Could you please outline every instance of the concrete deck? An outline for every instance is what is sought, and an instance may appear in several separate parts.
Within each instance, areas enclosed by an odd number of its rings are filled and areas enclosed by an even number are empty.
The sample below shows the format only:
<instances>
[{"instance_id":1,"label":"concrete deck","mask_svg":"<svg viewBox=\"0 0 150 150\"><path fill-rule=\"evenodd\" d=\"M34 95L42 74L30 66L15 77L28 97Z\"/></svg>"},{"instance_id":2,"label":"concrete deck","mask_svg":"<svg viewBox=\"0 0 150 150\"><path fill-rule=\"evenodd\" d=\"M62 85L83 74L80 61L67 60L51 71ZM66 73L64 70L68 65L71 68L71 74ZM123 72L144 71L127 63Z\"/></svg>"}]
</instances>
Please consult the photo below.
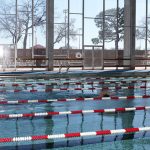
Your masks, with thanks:
<instances>
[{"instance_id":1,"label":"concrete deck","mask_svg":"<svg viewBox=\"0 0 150 150\"><path fill-rule=\"evenodd\" d=\"M69 72L63 71L64 72L52 71L25 71L7 72L0 72L0 76L3 77L15 77L13 76L22 77L44 77L42 76L54 78L62 77L60 78L71 77L95 77L93 76L98 77L128 77L132 76L133 77L145 77L150 76L150 70L84 70L76 71L78 70L74 70L72 71L67 71Z\"/></svg>"}]
</instances>

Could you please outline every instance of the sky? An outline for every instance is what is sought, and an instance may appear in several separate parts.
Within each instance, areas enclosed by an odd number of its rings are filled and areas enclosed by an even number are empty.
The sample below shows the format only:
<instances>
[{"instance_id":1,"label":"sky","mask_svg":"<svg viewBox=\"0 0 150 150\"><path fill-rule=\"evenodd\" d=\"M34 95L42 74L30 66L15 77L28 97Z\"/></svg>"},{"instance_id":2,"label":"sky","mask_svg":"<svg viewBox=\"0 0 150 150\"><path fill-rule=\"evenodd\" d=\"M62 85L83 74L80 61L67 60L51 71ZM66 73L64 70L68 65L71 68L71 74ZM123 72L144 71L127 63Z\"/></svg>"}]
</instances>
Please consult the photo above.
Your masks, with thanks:
<instances>
[{"instance_id":1,"label":"sky","mask_svg":"<svg viewBox=\"0 0 150 150\"><path fill-rule=\"evenodd\" d=\"M102 11L103 4L103 0L85 0L85 16L88 17L95 17L98 13ZM92 44L91 40L93 37L97 37L98 33L98 31L97 27L96 27L93 19L85 19L85 45L89 45ZM66 8L67 10L67 1L69 0L54 0L55 4L55 23L62 22L64 22L64 18L65 14L63 12ZM145 19L143 19L145 16L145 0L137 0L137 25L142 25L141 22ZM72 13L81 13L82 11L82 0L70 0L70 9ZM42 30L37 28L35 32L36 36L34 40L38 42L35 43L38 44L45 45L46 37L44 33L45 32L40 31ZM70 19L74 19L75 21L74 25L76 31L81 34L81 30L80 29L82 26L81 21L82 23L81 15L70 15ZM72 41L70 42L72 47L77 48L81 47L81 37L79 36L77 36L75 41ZM116 1L118 0L106 0L106 10L112 8L116 8ZM6 39L1 37L1 33L0 35L0 44L2 44L11 43L10 39ZM55 48L63 47L64 45L64 41L63 41L58 44L55 45ZM112 43L107 43L106 47L110 48L114 47L114 42ZM28 46L31 47L32 40L31 35L28 40ZM140 47L140 46L143 47L143 41L137 41L137 46ZM124 3L124 0L120 0L119 3L120 7L123 7ZM2 3L2 1L5 1L6 2L6 0L2 0L0 0L0 6ZM150 9L150 0L149 1L149 11ZM121 43L120 46L121 48L123 45L123 43ZM20 48L23 45L19 44L18 44ZM18 0L19 2L20 4L22 0ZM7 0L7 1L8 2L11 0ZM15 4L15 0L13 0L14 2Z\"/></svg>"},{"instance_id":2,"label":"sky","mask_svg":"<svg viewBox=\"0 0 150 150\"><path fill-rule=\"evenodd\" d=\"M94 18L97 14L103 10L103 0L85 0L85 17L92 17ZM85 19L85 45L90 45L92 44L91 39L98 36L98 30L96 26L95 27L94 19ZM81 13L82 11L82 0L70 0L70 8L71 12L75 12ZM55 0L56 13L57 15L58 9L61 13L65 7L66 10L67 8L67 0ZM82 27L81 24L82 20L81 16L77 15L70 15L70 18L75 18L76 20L75 24L76 30L77 30ZM116 0L106 0L106 9L115 8L117 4L116 5ZM76 42L73 41L70 43L74 44L73 47L76 47L76 45L79 45L79 37L78 37ZM120 7L123 7L123 0L120 0ZM82 44L81 42L80 46ZM60 6L62 7L59 7Z\"/></svg>"}]
</instances>

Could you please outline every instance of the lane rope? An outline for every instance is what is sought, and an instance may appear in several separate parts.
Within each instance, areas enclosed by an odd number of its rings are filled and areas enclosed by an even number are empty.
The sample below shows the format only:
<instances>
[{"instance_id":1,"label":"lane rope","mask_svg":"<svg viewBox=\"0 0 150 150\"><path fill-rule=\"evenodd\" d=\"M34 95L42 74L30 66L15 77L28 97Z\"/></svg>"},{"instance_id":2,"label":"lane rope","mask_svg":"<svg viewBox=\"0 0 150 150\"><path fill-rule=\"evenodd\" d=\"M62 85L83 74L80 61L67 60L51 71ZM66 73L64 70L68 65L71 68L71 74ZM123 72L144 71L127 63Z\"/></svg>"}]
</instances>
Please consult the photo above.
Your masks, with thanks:
<instances>
[{"instance_id":1,"label":"lane rope","mask_svg":"<svg viewBox=\"0 0 150 150\"><path fill-rule=\"evenodd\" d=\"M117 86L115 87L101 87L103 88L99 87L83 88L54 88L38 89L27 90L25 89L26 90L22 89L18 89L12 90L2 89L1 88L0 93L4 93L8 92L12 93L23 92L29 92L33 93L38 92L47 92L62 91L83 91L87 90L91 91L98 90L115 90L126 89L130 89L128 90L133 89L149 89L150 87L150 86L129 86L127 87Z\"/></svg>"},{"instance_id":2,"label":"lane rope","mask_svg":"<svg viewBox=\"0 0 150 150\"><path fill-rule=\"evenodd\" d=\"M58 102L63 102L78 101L94 101L109 100L130 100L143 98L145 99L150 98L150 95L144 95L142 96L115 96L105 97L97 96L99 97L84 98L80 97L78 98L73 98L69 99L65 98L55 99L36 100L11 100L13 101L9 100L1 99L0 101L0 105L9 104L9 105L12 104L20 104L35 103L43 103Z\"/></svg>"},{"instance_id":3,"label":"lane rope","mask_svg":"<svg viewBox=\"0 0 150 150\"><path fill-rule=\"evenodd\" d=\"M93 80L97 80L104 81L104 80L109 81L119 81L117 80L122 81L132 81L141 80L141 81L145 80L150 81L150 78L144 77L145 78L141 77L137 77L135 78L133 77L129 78L131 77L126 78L122 77L118 78L107 77L97 78L98 77L94 78L92 77L90 78L86 78L81 80L80 78L76 78L72 79L74 78L69 79L69 78L67 79L63 78L59 79L61 78L57 79L26 79L28 80L22 79L18 79L14 81L12 80L0 80L0 82L25 82L23 83L30 82L34 82L38 81L45 82L51 81L50 82L54 81L54 82L58 81L59 82L78 81L84 82L82 81L91 80L89 81Z\"/></svg>"},{"instance_id":4,"label":"lane rope","mask_svg":"<svg viewBox=\"0 0 150 150\"><path fill-rule=\"evenodd\" d=\"M111 135L115 134L116 135L121 134L134 133L139 132L143 132L150 131L150 127L141 127L139 128L129 128L113 130L103 130L88 132L78 132L62 134L46 135L38 135L22 137L12 137L14 138L8 137L4 138L0 138L0 143L7 143L14 142L31 141L45 140L52 139L59 139L74 138L81 137L98 136L107 135Z\"/></svg>"},{"instance_id":5,"label":"lane rope","mask_svg":"<svg viewBox=\"0 0 150 150\"><path fill-rule=\"evenodd\" d=\"M119 81L121 82L117 81L116 82L114 81L98 81L100 82L95 81L93 82L62 82L64 83L59 82L43 83L11 83L13 84L7 83L8 84L4 83L2 83L1 82L0 87L12 86L13 87L30 86L40 85L43 86L58 85L58 86L63 85L89 85L100 84L98 85L105 84L111 84L120 83L124 84L129 83L144 83L147 81Z\"/></svg>"},{"instance_id":6,"label":"lane rope","mask_svg":"<svg viewBox=\"0 0 150 150\"><path fill-rule=\"evenodd\" d=\"M136 107L122 108L103 109L95 110L76 110L72 111L56 112L47 112L33 113L17 114L0 114L0 119L6 119L21 118L39 117L44 117L58 115L63 115L76 114L80 114L95 113L108 113L123 112L137 111L144 110L149 110L150 108L150 106L140 106Z\"/></svg>"}]
</instances>

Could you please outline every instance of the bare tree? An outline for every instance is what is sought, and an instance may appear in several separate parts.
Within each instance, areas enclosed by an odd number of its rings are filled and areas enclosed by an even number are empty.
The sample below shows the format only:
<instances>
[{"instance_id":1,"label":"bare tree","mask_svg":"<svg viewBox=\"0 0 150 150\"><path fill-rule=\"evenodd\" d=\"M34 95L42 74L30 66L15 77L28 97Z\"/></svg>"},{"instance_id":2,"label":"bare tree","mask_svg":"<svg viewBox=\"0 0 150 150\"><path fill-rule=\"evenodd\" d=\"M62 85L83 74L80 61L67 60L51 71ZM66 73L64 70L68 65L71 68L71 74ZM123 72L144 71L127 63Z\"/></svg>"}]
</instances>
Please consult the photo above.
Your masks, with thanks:
<instances>
[{"instance_id":1,"label":"bare tree","mask_svg":"<svg viewBox=\"0 0 150 150\"><path fill-rule=\"evenodd\" d=\"M28 34L30 30L33 26L37 27L38 26L44 25L46 21L45 0L35 0L34 7L34 22L32 25L32 5L31 0L25 0L27 1L22 1L21 5L18 6L18 13L17 32L16 29L16 20L14 15L12 15L13 10L15 10L15 5L12 4L14 3L8 3L0 7L0 14L2 14L0 17L0 31L1 31L6 34L5 38L10 37L12 38L12 43L16 43L16 39L18 43L22 38L23 40L23 48L26 49L27 43ZM16 31L17 33L17 40L16 37Z\"/></svg>"},{"instance_id":2,"label":"bare tree","mask_svg":"<svg viewBox=\"0 0 150 150\"><path fill-rule=\"evenodd\" d=\"M146 40L146 34L147 36L147 40L150 44L150 21L148 18L147 25L148 29L147 27L147 34L146 31L146 25L145 20L141 21L143 23L139 26L141 26L141 28L138 28L136 31L136 36L138 40Z\"/></svg>"},{"instance_id":3,"label":"bare tree","mask_svg":"<svg viewBox=\"0 0 150 150\"><path fill-rule=\"evenodd\" d=\"M67 38L68 32L68 24L64 24L66 23L59 25L55 27L55 37L54 44L58 43L64 39L65 38ZM76 34L77 32L74 28L74 24L75 20L72 19L70 22L69 31L70 37L69 38L73 40L76 40Z\"/></svg>"},{"instance_id":4,"label":"bare tree","mask_svg":"<svg viewBox=\"0 0 150 150\"><path fill-rule=\"evenodd\" d=\"M99 27L98 36L98 37L92 39L92 42L95 44L101 43L104 37L103 36L103 31L104 29L105 31L105 40L106 42L110 42L115 41L115 48L118 49L118 42L122 40L124 37L124 8L118 8L118 19L117 16L117 9L111 8L113 9L109 9L105 11L105 14L107 14L105 17L105 28L103 29L103 15L104 15L103 11L101 12L97 15L96 14L95 20L94 20L97 27L98 29ZM118 26L117 23L117 18L118 20ZM100 18L102 19L99 19Z\"/></svg>"},{"instance_id":5,"label":"bare tree","mask_svg":"<svg viewBox=\"0 0 150 150\"><path fill-rule=\"evenodd\" d=\"M17 39L17 44L22 38L23 42L23 48L26 49L27 45L27 41L29 33L33 26L36 27L45 27L46 23L46 7L45 0L34 0L34 22L32 25L32 4L31 0L25 0L27 1L22 1L21 5L18 6L18 13L17 32L16 29L16 20L15 15L12 15L13 12L14 14L15 6L13 3L7 3L3 4L0 8L0 17L0 31L4 33L6 39L7 38L12 38L12 43L15 44ZM55 37L54 44L58 43L67 37L68 29L68 25L69 24L65 23L55 27ZM74 24L75 20L72 20L71 19L69 28L70 36L71 39L75 40L76 34L75 36L76 32L74 29ZM16 35L16 31L17 33L17 38Z\"/></svg>"}]
</instances>

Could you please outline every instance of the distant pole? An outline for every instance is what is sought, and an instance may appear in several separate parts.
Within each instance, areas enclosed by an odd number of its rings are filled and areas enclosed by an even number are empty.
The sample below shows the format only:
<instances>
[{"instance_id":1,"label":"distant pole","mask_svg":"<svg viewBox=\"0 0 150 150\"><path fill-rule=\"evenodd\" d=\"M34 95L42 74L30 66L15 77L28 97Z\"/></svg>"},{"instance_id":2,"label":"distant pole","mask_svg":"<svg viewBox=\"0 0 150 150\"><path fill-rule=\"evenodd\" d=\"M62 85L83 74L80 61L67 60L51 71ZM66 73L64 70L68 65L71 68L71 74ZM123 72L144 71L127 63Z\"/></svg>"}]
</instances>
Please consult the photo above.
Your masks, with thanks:
<instances>
[{"instance_id":1,"label":"distant pole","mask_svg":"<svg viewBox=\"0 0 150 150\"><path fill-rule=\"evenodd\" d=\"M35 32L34 38L35 36L35 45L39 44L37 43L37 41L38 43L36 33L36 28L35 31L34 34Z\"/></svg>"},{"instance_id":2,"label":"distant pole","mask_svg":"<svg viewBox=\"0 0 150 150\"><path fill-rule=\"evenodd\" d=\"M80 48L80 28L79 30L79 50Z\"/></svg>"},{"instance_id":3,"label":"distant pole","mask_svg":"<svg viewBox=\"0 0 150 150\"><path fill-rule=\"evenodd\" d=\"M52 71L53 69L54 50L54 0L46 0L46 51L48 59L48 71Z\"/></svg>"},{"instance_id":4,"label":"distant pole","mask_svg":"<svg viewBox=\"0 0 150 150\"><path fill-rule=\"evenodd\" d=\"M81 38L80 35L81 37L81 32L79 32L83 29L81 28L78 29L79 31L78 35L79 33L79 50L81 47L80 46L81 42Z\"/></svg>"},{"instance_id":5,"label":"distant pole","mask_svg":"<svg viewBox=\"0 0 150 150\"><path fill-rule=\"evenodd\" d=\"M67 14L68 10L66 9L63 11L65 15L65 49L67 46L67 25L66 27L67 23Z\"/></svg>"}]
</instances>

